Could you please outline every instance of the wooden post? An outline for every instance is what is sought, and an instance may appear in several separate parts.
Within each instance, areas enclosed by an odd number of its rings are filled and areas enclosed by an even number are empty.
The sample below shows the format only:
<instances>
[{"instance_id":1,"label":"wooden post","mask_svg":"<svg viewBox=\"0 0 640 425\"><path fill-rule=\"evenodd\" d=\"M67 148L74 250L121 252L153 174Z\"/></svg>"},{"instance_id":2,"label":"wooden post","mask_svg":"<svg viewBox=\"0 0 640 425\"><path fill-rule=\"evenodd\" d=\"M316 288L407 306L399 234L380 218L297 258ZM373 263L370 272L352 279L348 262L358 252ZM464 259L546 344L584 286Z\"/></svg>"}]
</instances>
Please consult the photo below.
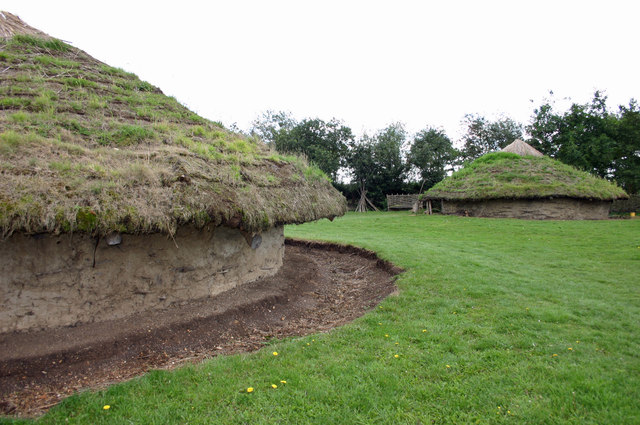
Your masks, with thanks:
<instances>
[{"instance_id":1,"label":"wooden post","mask_svg":"<svg viewBox=\"0 0 640 425\"><path fill-rule=\"evenodd\" d=\"M419 209L419 201L416 201L413 205L411 210L412 214L416 215Z\"/></svg>"}]
</instances>

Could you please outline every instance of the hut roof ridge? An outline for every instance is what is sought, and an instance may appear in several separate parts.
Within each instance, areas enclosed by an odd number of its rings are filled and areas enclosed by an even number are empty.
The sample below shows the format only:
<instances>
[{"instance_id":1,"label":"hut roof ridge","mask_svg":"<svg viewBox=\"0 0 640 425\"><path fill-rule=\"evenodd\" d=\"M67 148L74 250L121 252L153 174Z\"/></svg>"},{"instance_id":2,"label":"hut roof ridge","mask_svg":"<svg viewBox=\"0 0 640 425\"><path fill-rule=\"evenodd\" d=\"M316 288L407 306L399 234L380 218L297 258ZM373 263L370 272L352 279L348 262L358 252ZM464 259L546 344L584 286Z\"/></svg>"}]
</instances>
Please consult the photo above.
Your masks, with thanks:
<instances>
[{"instance_id":1,"label":"hut roof ridge","mask_svg":"<svg viewBox=\"0 0 640 425\"><path fill-rule=\"evenodd\" d=\"M37 29L30 26L20 19L18 16L3 10L0 13L0 37L5 38L9 38L15 35L32 35L44 37L49 37L47 34Z\"/></svg>"},{"instance_id":2,"label":"hut roof ridge","mask_svg":"<svg viewBox=\"0 0 640 425\"><path fill-rule=\"evenodd\" d=\"M545 156L541 152L534 148L532 146L520 139L516 139L500 151L505 152L509 152L517 154L521 156L525 156L530 155L540 157Z\"/></svg>"}]
</instances>

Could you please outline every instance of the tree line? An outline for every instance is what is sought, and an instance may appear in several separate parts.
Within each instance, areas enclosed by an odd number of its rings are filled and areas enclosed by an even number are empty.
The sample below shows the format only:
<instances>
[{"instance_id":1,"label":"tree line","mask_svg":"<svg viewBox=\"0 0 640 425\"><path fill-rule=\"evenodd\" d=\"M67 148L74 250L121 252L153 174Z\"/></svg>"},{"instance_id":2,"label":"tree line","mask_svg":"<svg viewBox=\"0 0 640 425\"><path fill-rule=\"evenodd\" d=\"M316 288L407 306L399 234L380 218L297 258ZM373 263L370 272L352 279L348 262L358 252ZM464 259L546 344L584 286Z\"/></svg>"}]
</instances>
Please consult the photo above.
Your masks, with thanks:
<instances>
[{"instance_id":1,"label":"tree line","mask_svg":"<svg viewBox=\"0 0 640 425\"><path fill-rule=\"evenodd\" d=\"M610 111L606 104L607 98L600 92L595 92L592 100L585 104L573 103L566 111L557 111L552 95L534 110L530 121L526 126L505 116L494 120L475 114L466 115L463 120L465 131L455 147L452 139L440 128L428 126L414 134L409 134L402 123L393 123L374 133L356 137L348 126L335 118L327 121L317 118L294 119L290 113L268 111L253 122L250 131L280 152L303 154L327 174L348 199L356 200L364 189L369 199L379 206L385 207L387 193L415 193L426 190L441 180L451 171L489 152L499 150L518 138L524 140L544 154L581 169L616 182L629 193L640 193L640 110L635 100L631 100L628 106L619 106L617 111Z\"/></svg>"}]
</instances>

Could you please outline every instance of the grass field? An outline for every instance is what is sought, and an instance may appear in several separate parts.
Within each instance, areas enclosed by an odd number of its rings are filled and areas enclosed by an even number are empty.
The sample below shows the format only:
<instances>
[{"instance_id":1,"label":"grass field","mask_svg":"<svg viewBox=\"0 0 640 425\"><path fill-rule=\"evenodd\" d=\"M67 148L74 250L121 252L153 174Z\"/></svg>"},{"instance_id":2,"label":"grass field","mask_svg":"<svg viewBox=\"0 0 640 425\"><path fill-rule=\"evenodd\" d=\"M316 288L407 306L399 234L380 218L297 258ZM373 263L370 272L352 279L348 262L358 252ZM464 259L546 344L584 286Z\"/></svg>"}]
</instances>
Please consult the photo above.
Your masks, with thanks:
<instances>
[{"instance_id":1,"label":"grass field","mask_svg":"<svg viewBox=\"0 0 640 425\"><path fill-rule=\"evenodd\" d=\"M350 214L340 219L287 227L289 237L329 240L366 247L407 270L397 281L400 291L365 316L348 325L328 333L273 342L257 353L218 358L171 372L154 371L141 378L98 392L71 397L50 412L37 423L190 424L220 423L408 424L524 423L537 424L640 424L640 220L580 221L529 221L414 215L402 212Z\"/></svg>"}]
</instances>

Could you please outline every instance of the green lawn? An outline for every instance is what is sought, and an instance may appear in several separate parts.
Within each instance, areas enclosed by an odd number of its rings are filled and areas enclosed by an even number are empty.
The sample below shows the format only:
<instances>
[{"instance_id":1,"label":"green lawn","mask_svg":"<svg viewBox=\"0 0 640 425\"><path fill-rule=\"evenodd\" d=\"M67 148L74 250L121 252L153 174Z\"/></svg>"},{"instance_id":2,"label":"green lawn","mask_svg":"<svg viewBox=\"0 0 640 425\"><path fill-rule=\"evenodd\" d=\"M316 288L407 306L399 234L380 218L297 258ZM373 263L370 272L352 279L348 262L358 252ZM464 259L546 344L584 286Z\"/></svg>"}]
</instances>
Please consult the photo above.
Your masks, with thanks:
<instances>
[{"instance_id":1,"label":"green lawn","mask_svg":"<svg viewBox=\"0 0 640 425\"><path fill-rule=\"evenodd\" d=\"M412 215L402 212L350 214L340 219L287 227L286 236L349 243L377 251L382 256L407 270L397 281L400 291L364 317L329 333L278 341L256 353L218 358L171 372L156 371L104 391L71 397L39 421L49 423L175 424L235 423L400 424L503 423L640 424L640 220L580 221L529 221Z\"/></svg>"}]
</instances>

